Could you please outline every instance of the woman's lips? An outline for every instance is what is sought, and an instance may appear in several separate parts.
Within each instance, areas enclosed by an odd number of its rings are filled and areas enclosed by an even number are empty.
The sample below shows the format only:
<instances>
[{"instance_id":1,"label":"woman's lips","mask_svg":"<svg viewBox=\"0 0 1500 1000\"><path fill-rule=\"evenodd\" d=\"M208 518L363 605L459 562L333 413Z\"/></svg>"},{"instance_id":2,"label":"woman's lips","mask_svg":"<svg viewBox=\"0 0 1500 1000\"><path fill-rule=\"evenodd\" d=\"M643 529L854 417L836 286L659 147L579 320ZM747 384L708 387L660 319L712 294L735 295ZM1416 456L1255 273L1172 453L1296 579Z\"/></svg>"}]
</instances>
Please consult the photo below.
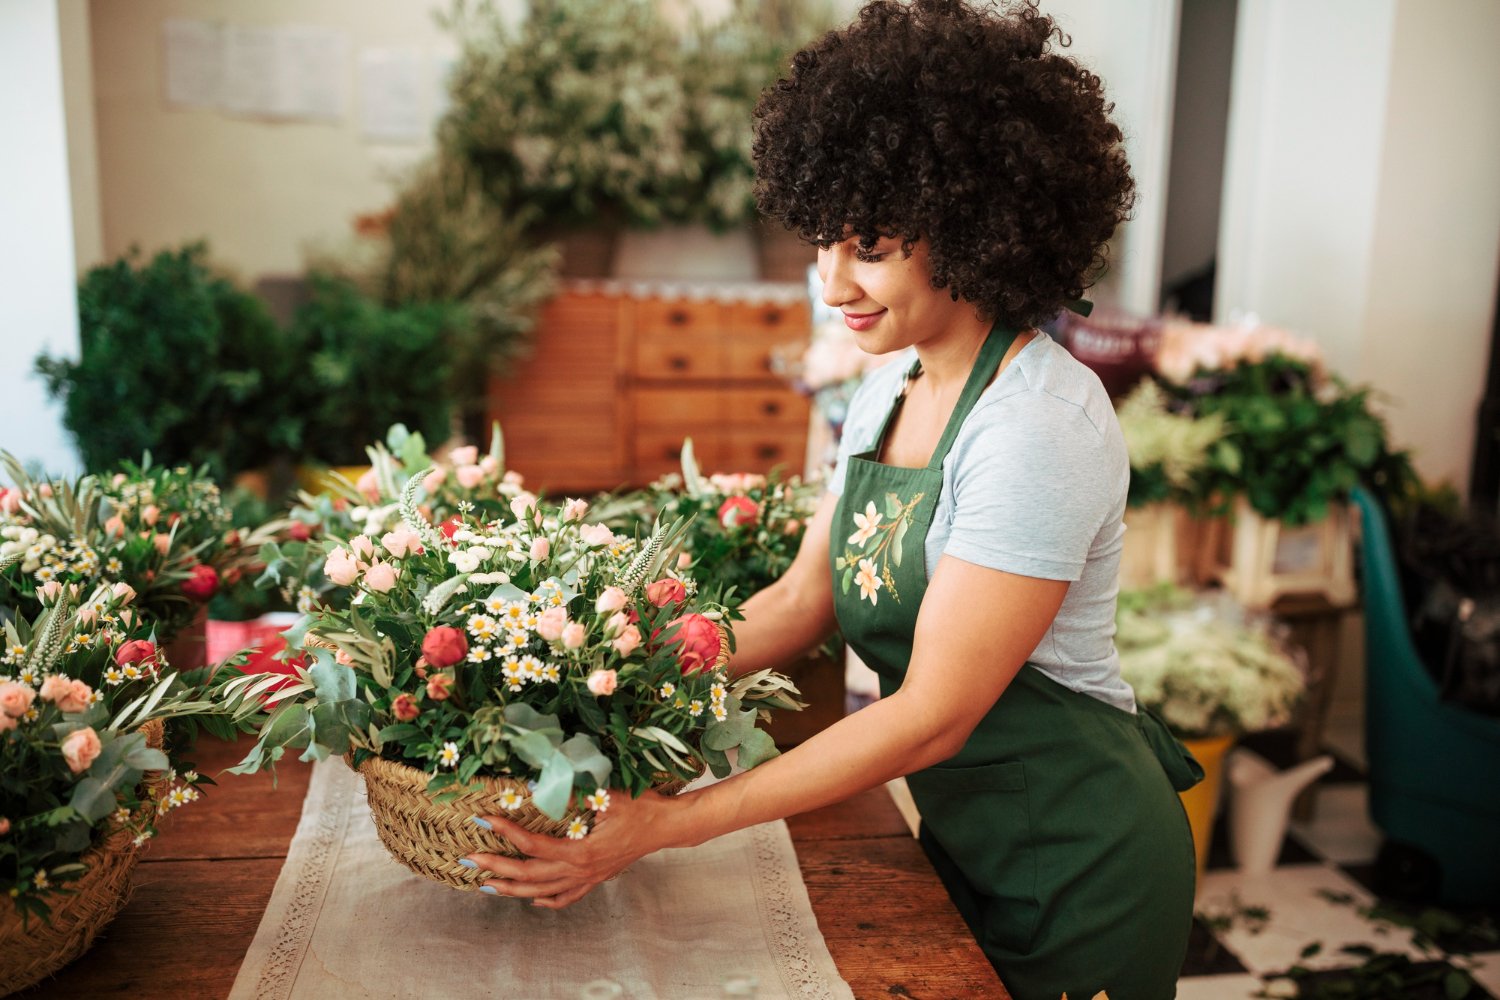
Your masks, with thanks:
<instances>
[{"instance_id":1,"label":"woman's lips","mask_svg":"<svg viewBox=\"0 0 1500 1000\"><path fill-rule=\"evenodd\" d=\"M884 315L885 309L873 313L859 314L842 313L847 327L857 332L868 330Z\"/></svg>"}]
</instances>

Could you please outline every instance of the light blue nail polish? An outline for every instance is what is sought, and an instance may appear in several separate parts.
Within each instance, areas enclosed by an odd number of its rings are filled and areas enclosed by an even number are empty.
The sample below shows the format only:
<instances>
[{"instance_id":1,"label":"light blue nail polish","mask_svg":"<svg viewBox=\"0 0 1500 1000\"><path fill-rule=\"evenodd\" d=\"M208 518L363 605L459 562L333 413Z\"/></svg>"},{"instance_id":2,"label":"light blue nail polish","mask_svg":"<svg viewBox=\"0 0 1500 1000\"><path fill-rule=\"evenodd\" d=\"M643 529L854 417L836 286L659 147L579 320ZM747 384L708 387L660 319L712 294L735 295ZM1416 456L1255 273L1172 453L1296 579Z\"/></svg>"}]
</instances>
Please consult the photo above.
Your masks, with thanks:
<instances>
[{"instance_id":1,"label":"light blue nail polish","mask_svg":"<svg viewBox=\"0 0 1500 1000\"><path fill-rule=\"evenodd\" d=\"M495 887L488 885L484 885L479 888L481 892L493 895L499 895L498 891Z\"/></svg>"},{"instance_id":2,"label":"light blue nail polish","mask_svg":"<svg viewBox=\"0 0 1500 1000\"><path fill-rule=\"evenodd\" d=\"M468 858L461 858L456 861L460 866L471 869L478 868L478 863Z\"/></svg>"},{"instance_id":3,"label":"light blue nail polish","mask_svg":"<svg viewBox=\"0 0 1500 1000\"><path fill-rule=\"evenodd\" d=\"M489 830L493 829L492 824L483 818L478 816L470 816L470 821L476 825L484 829Z\"/></svg>"}]
</instances>

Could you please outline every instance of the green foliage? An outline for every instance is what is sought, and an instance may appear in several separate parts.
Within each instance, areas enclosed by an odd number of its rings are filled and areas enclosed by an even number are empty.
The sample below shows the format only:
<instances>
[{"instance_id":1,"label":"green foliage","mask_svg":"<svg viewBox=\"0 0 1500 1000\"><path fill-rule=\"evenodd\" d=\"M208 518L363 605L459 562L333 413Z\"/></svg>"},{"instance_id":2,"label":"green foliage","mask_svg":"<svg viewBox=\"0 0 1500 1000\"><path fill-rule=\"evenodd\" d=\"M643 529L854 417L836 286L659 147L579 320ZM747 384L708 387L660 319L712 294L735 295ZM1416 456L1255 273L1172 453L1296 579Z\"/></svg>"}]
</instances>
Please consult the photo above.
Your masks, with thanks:
<instances>
[{"instance_id":1,"label":"green foliage","mask_svg":"<svg viewBox=\"0 0 1500 1000\"><path fill-rule=\"evenodd\" d=\"M1415 481L1408 454L1391 449L1383 422L1371 411L1369 388L1352 388L1335 378L1319 383L1308 364L1277 354L1262 361L1204 373L1186 385L1165 384L1178 412L1200 418L1223 419L1225 436L1209 448L1207 465L1197 477L1200 495L1225 500L1242 493L1257 513L1295 526L1319 521L1327 515L1330 504L1346 500L1352 488L1362 483L1390 498L1404 496Z\"/></svg>"},{"instance_id":2,"label":"green foliage","mask_svg":"<svg viewBox=\"0 0 1500 1000\"><path fill-rule=\"evenodd\" d=\"M81 352L78 361L42 355L35 363L51 394L63 402L64 420L89 470L103 470L150 450L166 464L209 464L220 476L267 463L273 454L296 447L301 439L282 334L259 301L207 267L202 243L162 252L143 265L136 252L87 272L78 289Z\"/></svg>"},{"instance_id":3,"label":"green foliage","mask_svg":"<svg viewBox=\"0 0 1500 1000\"><path fill-rule=\"evenodd\" d=\"M316 273L310 277L311 298L293 317L292 339L303 358L303 368L298 377L300 406L305 407L308 451L329 464L354 464L362 459L367 442L379 439L390 424L403 423L417 428L434 441L446 437L449 425L449 399L452 365L446 346L451 332L461 324L460 306L450 303L422 303L388 306L376 301L347 280Z\"/></svg>"}]
</instances>

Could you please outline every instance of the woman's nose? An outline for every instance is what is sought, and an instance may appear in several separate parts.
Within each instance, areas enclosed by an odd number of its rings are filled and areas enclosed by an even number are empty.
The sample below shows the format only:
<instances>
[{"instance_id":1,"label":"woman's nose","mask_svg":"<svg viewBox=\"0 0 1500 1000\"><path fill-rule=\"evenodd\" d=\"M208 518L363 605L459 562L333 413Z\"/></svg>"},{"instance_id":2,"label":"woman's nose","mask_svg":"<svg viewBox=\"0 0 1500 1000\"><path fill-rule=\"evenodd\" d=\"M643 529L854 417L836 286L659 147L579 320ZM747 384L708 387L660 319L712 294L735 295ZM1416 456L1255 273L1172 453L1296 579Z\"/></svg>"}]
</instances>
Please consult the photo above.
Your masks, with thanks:
<instances>
[{"instance_id":1,"label":"woman's nose","mask_svg":"<svg viewBox=\"0 0 1500 1000\"><path fill-rule=\"evenodd\" d=\"M845 252L845 245L841 244L827 248L819 248L817 265L822 285L822 299L826 305L835 308L857 299L862 295L850 273L850 255Z\"/></svg>"}]
</instances>

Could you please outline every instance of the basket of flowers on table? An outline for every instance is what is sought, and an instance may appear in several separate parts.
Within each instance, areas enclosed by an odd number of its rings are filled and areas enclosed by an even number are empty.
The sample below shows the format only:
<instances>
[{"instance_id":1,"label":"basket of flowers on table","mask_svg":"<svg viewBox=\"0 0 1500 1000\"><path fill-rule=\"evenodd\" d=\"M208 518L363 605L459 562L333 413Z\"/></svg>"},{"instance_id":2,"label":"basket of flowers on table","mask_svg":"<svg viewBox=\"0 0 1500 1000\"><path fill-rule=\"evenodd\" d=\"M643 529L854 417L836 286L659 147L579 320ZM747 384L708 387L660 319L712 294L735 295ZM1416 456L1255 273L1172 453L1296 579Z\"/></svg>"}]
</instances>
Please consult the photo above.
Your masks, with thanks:
<instances>
[{"instance_id":1,"label":"basket of flowers on table","mask_svg":"<svg viewBox=\"0 0 1500 1000\"><path fill-rule=\"evenodd\" d=\"M729 774L731 750L745 769L776 755L774 743L757 725L773 708L800 709L792 682L767 670L731 680L724 668L730 649L729 615L715 597L672 571L683 526L660 527L639 541L584 521L586 501L550 506L525 493L513 499L508 517L485 522L467 510L435 527L417 509L425 470L408 480L400 501L402 524L373 543L330 544L325 569L331 576L353 567L355 595L346 607L315 611L291 635L311 661L290 686L284 678L247 675L224 682L221 693L240 719L263 712L258 743L236 770L246 772L272 765L288 747L303 749L303 760L342 754L365 777L377 832L394 858L419 874L461 889L478 888L480 873L457 862L474 851L520 855L514 845L469 821L474 814L504 813L532 831L583 838L614 795L678 789L707 768Z\"/></svg>"},{"instance_id":2,"label":"basket of flowers on table","mask_svg":"<svg viewBox=\"0 0 1500 1000\"><path fill-rule=\"evenodd\" d=\"M38 591L43 608L33 621L21 616L5 623L0 668L0 885L8 898L0 904L0 982L8 991L36 983L79 956L126 902L137 857L161 814L197 798L200 778L163 750L164 721L213 712L200 689L169 670L161 651L147 636L152 625L131 607L135 594L127 584L102 585L79 602L75 589L52 580Z\"/></svg>"}]
</instances>

